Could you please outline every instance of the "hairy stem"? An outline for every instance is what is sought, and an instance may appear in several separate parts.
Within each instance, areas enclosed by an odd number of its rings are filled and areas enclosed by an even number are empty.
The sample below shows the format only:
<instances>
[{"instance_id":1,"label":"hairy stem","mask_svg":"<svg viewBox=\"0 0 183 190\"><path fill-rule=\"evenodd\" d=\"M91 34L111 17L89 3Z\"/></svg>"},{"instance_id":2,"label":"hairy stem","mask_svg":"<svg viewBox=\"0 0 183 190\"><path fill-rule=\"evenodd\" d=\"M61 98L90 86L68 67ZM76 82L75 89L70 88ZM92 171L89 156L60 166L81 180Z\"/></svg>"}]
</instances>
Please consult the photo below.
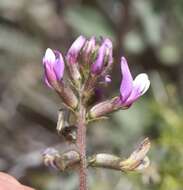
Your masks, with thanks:
<instances>
[{"instance_id":1,"label":"hairy stem","mask_svg":"<svg viewBox=\"0 0 183 190\"><path fill-rule=\"evenodd\" d=\"M82 190L87 190L87 168L86 151L86 120L85 122L86 115L86 111L83 105L82 106L82 102L80 102L78 115L77 116L77 145L79 149L80 155L81 161L80 159L79 174L79 189Z\"/></svg>"}]
</instances>

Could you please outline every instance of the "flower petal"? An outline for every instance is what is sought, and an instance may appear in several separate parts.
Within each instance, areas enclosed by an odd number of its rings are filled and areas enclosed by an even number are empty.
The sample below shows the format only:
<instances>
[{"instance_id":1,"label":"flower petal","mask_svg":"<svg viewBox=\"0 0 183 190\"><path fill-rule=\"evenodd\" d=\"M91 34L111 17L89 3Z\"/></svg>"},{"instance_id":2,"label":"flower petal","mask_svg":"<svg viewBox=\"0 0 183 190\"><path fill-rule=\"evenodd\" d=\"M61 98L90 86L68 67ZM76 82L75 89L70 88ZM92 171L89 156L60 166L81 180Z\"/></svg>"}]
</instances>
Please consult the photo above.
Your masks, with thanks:
<instances>
[{"instance_id":1,"label":"flower petal","mask_svg":"<svg viewBox=\"0 0 183 190\"><path fill-rule=\"evenodd\" d=\"M84 53L87 55L93 52L95 48L96 44L96 40L95 37L92 37L87 41L86 46L84 49Z\"/></svg>"},{"instance_id":2,"label":"flower petal","mask_svg":"<svg viewBox=\"0 0 183 190\"><path fill-rule=\"evenodd\" d=\"M98 55L96 61L92 64L91 69L92 73L97 74L98 74L102 71L103 67L104 61L106 50L106 45L104 42L100 47L98 51Z\"/></svg>"},{"instance_id":3,"label":"flower petal","mask_svg":"<svg viewBox=\"0 0 183 190\"><path fill-rule=\"evenodd\" d=\"M57 79L57 80L61 80L63 78L65 65L64 66L64 61L62 55L59 51L54 51L56 59L54 65L54 69Z\"/></svg>"},{"instance_id":4,"label":"flower petal","mask_svg":"<svg viewBox=\"0 0 183 190\"><path fill-rule=\"evenodd\" d=\"M51 84L49 83L47 78L45 73L44 75L44 81L46 85L50 88L52 88Z\"/></svg>"},{"instance_id":5,"label":"flower petal","mask_svg":"<svg viewBox=\"0 0 183 190\"><path fill-rule=\"evenodd\" d=\"M109 38L105 38L103 42L107 47L108 45L108 48L112 49L112 42Z\"/></svg>"},{"instance_id":6,"label":"flower petal","mask_svg":"<svg viewBox=\"0 0 183 190\"><path fill-rule=\"evenodd\" d=\"M120 89L121 99L122 103L125 102L130 95L132 91L133 85L133 79L128 66L127 61L123 56L121 59L121 65L122 79Z\"/></svg>"},{"instance_id":7,"label":"flower petal","mask_svg":"<svg viewBox=\"0 0 183 190\"><path fill-rule=\"evenodd\" d=\"M43 58L43 64L45 64L45 62L50 62L48 63L53 64L55 61L55 55L53 51L49 48L47 48L45 55Z\"/></svg>"},{"instance_id":8,"label":"flower petal","mask_svg":"<svg viewBox=\"0 0 183 190\"><path fill-rule=\"evenodd\" d=\"M86 40L85 37L81 36L79 36L73 43L67 53L66 58L68 62L68 63L72 64L76 63L79 53L85 43Z\"/></svg>"},{"instance_id":9,"label":"flower petal","mask_svg":"<svg viewBox=\"0 0 183 190\"><path fill-rule=\"evenodd\" d=\"M48 87L52 86L51 83L51 81L56 81L57 80L54 70L53 66L46 62L44 65L45 74L44 78L45 76L45 82Z\"/></svg>"},{"instance_id":10,"label":"flower petal","mask_svg":"<svg viewBox=\"0 0 183 190\"><path fill-rule=\"evenodd\" d=\"M135 87L135 86L139 87L140 96L141 95L143 95L148 89L150 85L150 81L147 74L143 73L142 73L138 75L137 76L133 82L133 86Z\"/></svg>"},{"instance_id":11,"label":"flower petal","mask_svg":"<svg viewBox=\"0 0 183 190\"><path fill-rule=\"evenodd\" d=\"M126 101L125 104L127 106L129 106L141 96L147 91L150 85L150 82L148 78L147 74L143 73L141 74L139 74L135 79L133 82L133 89L130 95Z\"/></svg>"}]
</instances>

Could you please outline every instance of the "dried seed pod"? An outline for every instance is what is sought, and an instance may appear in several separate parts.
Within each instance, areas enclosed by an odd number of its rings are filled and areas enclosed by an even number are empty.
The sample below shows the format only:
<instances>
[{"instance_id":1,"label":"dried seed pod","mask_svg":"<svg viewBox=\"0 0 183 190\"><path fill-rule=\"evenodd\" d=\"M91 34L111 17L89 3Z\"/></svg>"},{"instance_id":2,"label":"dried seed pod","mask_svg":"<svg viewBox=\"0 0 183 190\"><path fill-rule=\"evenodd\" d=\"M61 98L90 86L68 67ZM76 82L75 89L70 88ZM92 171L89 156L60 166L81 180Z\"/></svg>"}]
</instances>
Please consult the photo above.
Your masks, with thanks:
<instances>
[{"instance_id":1,"label":"dried seed pod","mask_svg":"<svg viewBox=\"0 0 183 190\"><path fill-rule=\"evenodd\" d=\"M143 140L134 152L130 155L128 159L125 160L120 162L120 167L122 171L126 171L141 170L148 167L150 163L150 162L147 156L146 155L149 150L151 145L150 146L150 142L148 138L147 138Z\"/></svg>"},{"instance_id":2,"label":"dried seed pod","mask_svg":"<svg viewBox=\"0 0 183 190\"><path fill-rule=\"evenodd\" d=\"M76 126L74 125L68 125L68 122L67 124L66 119L68 119L68 115L69 116L67 112L62 109L60 109L58 115L57 128L56 128L59 135L65 136L64 137L68 142L72 142L73 144L76 140Z\"/></svg>"},{"instance_id":3,"label":"dried seed pod","mask_svg":"<svg viewBox=\"0 0 183 190\"><path fill-rule=\"evenodd\" d=\"M65 125L64 112L63 108L62 110L61 108L58 112L58 117L56 131L57 129L58 134L60 134L63 129Z\"/></svg>"},{"instance_id":4,"label":"dried seed pod","mask_svg":"<svg viewBox=\"0 0 183 190\"><path fill-rule=\"evenodd\" d=\"M55 149L53 148L49 148L45 150L43 154L43 160L45 165L61 171L64 171L66 169L74 168L75 164L76 166L78 162L79 164L80 159L80 156L78 152L74 150L70 150L61 154Z\"/></svg>"}]
</instances>

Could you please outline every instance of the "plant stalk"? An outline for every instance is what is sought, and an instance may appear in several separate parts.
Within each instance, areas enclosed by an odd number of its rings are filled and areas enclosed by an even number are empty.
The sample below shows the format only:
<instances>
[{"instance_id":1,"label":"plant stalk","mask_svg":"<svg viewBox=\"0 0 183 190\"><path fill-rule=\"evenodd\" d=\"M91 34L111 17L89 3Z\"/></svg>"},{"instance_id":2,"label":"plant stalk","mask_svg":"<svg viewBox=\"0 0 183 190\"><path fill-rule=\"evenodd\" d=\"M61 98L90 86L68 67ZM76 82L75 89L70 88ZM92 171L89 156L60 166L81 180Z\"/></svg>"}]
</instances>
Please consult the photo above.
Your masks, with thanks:
<instances>
[{"instance_id":1,"label":"plant stalk","mask_svg":"<svg viewBox=\"0 0 183 190\"><path fill-rule=\"evenodd\" d=\"M80 154L80 158L81 158L80 162L79 171L79 190L87 190L87 168L86 151L86 117L86 111L82 103L80 103L79 108L79 110L77 118L77 144Z\"/></svg>"}]
</instances>

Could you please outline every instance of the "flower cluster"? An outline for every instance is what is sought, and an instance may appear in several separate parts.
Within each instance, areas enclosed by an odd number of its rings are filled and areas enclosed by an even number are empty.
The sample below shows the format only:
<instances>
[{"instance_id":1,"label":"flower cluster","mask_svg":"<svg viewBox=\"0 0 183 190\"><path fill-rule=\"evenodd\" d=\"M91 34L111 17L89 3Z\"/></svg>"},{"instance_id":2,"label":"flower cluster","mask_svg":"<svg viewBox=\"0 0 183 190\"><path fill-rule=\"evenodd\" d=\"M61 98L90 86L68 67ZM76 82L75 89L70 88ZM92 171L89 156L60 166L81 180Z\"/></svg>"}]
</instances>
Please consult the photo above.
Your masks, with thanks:
<instances>
[{"instance_id":1,"label":"flower cluster","mask_svg":"<svg viewBox=\"0 0 183 190\"><path fill-rule=\"evenodd\" d=\"M73 86L77 89L84 89L83 97L88 101L91 97L93 92L94 92L99 80L107 83L111 83L111 77L109 73L113 64L113 48L111 40L107 38L97 41L95 37L88 39L80 35L73 43L67 52L65 57L58 51L47 49L45 55L43 59L44 70L45 76L45 82L47 86L56 90L59 94L63 100L65 104L73 109L77 108L78 99L74 93L72 88L64 88L67 86L63 80L64 75L65 71L65 64L68 70L69 76ZM121 68L122 78L119 92L119 96L113 98L99 103L91 108L89 112L88 117L94 118L106 115L107 114L118 109L123 109L128 108L141 96L149 89L150 83L147 74L143 73L140 74L133 80L131 73L128 66L127 60L123 56L121 59ZM66 91L69 89L68 94Z\"/></svg>"},{"instance_id":2,"label":"flower cluster","mask_svg":"<svg viewBox=\"0 0 183 190\"><path fill-rule=\"evenodd\" d=\"M54 167L62 171L79 165L80 190L87 190L87 167L101 167L124 171L136 171L145 168L149 165L149 160L146 155L150 147L150 142L148 138L143 141L140 145L128 158L124 160L120 157L109 154L97 154L87 158L86 149L86 138L87 124L92 121L97 120L108 114L121 109L127 109L140 97L148 90L150 83L147 74L142 73L133 78L129 69L127 61L123 56L121 59L121 69L122 79L118 95L112 98L105 100L100 100L99 96L102 98L101 85L107 86L112 81L112 77L110 75L110 71L113 65L113 46L111 40L107 38L103 38L98 40L94 37L88 39L80 35L72 44L65 56L58 51L47 49L43 59L44 73L44 80L46 85L50 88L56 91L61 98L65 108L59 111L57 126L57 130L58 134L64 136L65 140L76 145L74 150L60 154L56 151L50 150L44 153L44 163L49 166ZM66 118L66 109L69 117ZM71 121L71 115L74 121ZM97 102L95 99L97 96Z\"/></svg>"}]
</instances>

